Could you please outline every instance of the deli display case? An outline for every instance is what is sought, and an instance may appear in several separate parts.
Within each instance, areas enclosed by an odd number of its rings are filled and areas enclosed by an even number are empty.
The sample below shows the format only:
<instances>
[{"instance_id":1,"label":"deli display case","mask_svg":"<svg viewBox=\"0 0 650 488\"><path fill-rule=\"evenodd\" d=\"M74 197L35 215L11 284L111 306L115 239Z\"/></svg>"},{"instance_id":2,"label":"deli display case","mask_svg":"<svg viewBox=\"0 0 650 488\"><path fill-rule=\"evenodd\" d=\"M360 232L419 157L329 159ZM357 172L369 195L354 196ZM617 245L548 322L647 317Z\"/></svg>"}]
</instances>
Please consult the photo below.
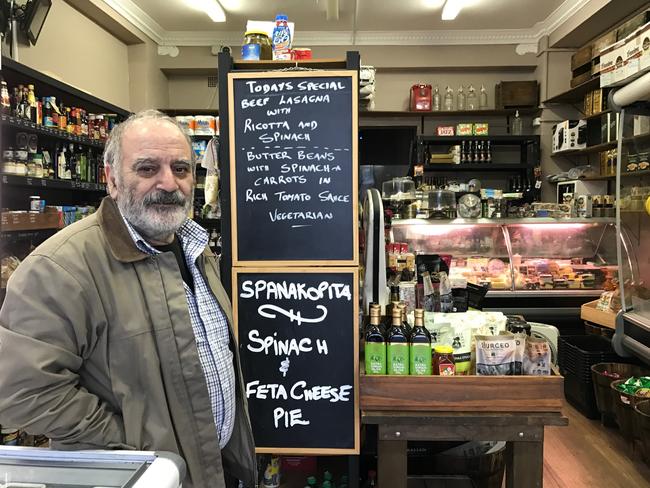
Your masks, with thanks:
<instances>
[{"instance_id":1,"label":"deli display case","mask_svg":"<svg viewBox=\"0 0 650 488\"><path fill-rule=\"evenodd\" d=\"M173 488L179 488L185 476L185 463L177 454L162 452L136 451L58 451L42 448L0 446L0 486L4 488Z\"/></svg>"},{"instance_id":2,"label":"deli display case","mask_svg":"<svg viewBox=\"0 0 650 488\"><path fill-rule=\"evenodd\" d=\"M451 255L450 278L461 277L472 283L490 286L484 304L484 310L500 310L506 313L524 314L528 320L562 325L562 321L574 321L574 327L582 327L579 317L581 305L600 296L603 290L613 287L618 268L616 220L612 218L561 219L545 218L526 219L460 219L448 220L396 219L391 222L390 242L407 243L412 253ZM628 239L623 225L621 232L625 243ZM623 251L623 259L630 263L631 259Z\"/></svg>"},{"instance_id":3,"label":"deli display case","mask_svg":"<svg viewBox=\"0 0 650 488\"><path fill-rule=\"evenodd\" d=\"M619 271L619 279L622 286L621 293L622 311L617 315L616 330L613 341L616 351L622 355L633 355L650 365L650 168L650 162L648 156L650 152L650 102L625 107L620 114L620 124L618 142L617 187L617 199L620 203L617 212L617 226L629 230L630 239L629 244L623 240L618 240L618 251L621 256L632 254L638 257L630 263L624 262ZM648 91L647 83L644 90Z\"/></svg>"}]
</instances>

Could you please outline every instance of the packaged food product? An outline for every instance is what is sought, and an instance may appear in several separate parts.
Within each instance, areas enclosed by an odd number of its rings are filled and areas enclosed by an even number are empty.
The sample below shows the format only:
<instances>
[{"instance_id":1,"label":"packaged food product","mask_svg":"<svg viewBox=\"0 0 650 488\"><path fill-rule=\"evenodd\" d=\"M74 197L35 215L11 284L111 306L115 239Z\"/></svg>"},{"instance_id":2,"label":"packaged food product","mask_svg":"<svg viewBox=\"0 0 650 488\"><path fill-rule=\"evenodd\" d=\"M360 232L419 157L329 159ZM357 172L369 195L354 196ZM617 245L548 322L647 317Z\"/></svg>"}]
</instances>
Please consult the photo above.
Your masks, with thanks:
<instances>
[{"instance_id":1,"label":"packaged food product","mask_svg":"<svg viewBox=\"0 0 650 488\"><path fill-rule=\"evenodd\" d=\"M261 30L250 30L245 33L244 42L242 46L242 60L269 60L273 59L273 53L270 39L265 31Z\"/></svg>"},{"instance_id":2,"label":"packaged food product","mask_svg":"<svg viewBox=\"0 0 650 488\"><path fill-rule=\"evenodd\" d=\"M523 368L523 374L528 375L551 375L551 350L548 342L544 339L532 337L528 337L526 341Z\"/></svg>"},{"instance_id":3,"label":"packaged food product","mask_svg":"<svg viewBox=\"0 0 650 488\"><path fill-rule=\"evenodd\" d=\"M450 346L442 345L434 346L433 367L433 375L451 376L456 374L455 364L453 352L453 348Z\"/></svg>"},{"instance_id":4,"label":"packaged food product","mask_svg":"<svg viewBox=\"0 0 650 488\"><path fill-rule=\"evenodd\" d=\"M473 125L473 135L479 136L483 136L488 135L488 132L489 124L485 123L476 123L474 124Z\"/></svg>"},{"instance_id":5,"label":"packaged food product","mask_svg":"<svg viewBox=\"0 0 650 488\"><path fill-rule=\"evenodd\" d=\"M524 374L523 370L524 360L526 352L527 337L526 334L518 333L513 334L515 340L516 346L514 361L514 375L520 375Z\"/></svg>"},{"instance_id":6,"label":"packaged food product","mask_svg":"<svg viewBox=\"0 0 650 488\"><path fill-rule=\"evenodd\" d=\"M312 52L311 48L293 48L291 52L293 61L294 60L301 60L312 59Z\"/></svg>"},{"instance_id":7,"label":"packaged food product","mask_svg":"<svg viewBox=\"0 0 650 488\"><path fill-rule=\"evenodd\" d=\"M190 135L194 135L194 131L195 125L193 116L176 116L175 118L179 125L182 127L186 134Z\"/></svg>"},{"instance_id":8,"label":"packaged food product","mask_svg":"<svg viewBox=\"0 0 650 488\"><path fill-rule=\"evenodd\" d=\"M515 361L517 344L513 335L498 335L494 336L476 336L476 375L513 375L515 370Z\"/></svg>"},{"instance_id":9,"label":"packaged food product","mask_svg":"<svg viewBox=\"0 0 650 488\"><path fill-rule=\"evenodd\" d=\"M468 375L470 371L471 359L471 339L472 333L471 328L464 323L456 323L454 327L454 335L452 343L453 353L456 375Z\"/></svg>"},{"instance_id":10,"label":"packaged food product","mask_svg":"<svg viewBox=\"0 0 650 488\"><path fill-rule=\"evenodd\" d=\"M216 131L216 120L214 116L194 116L194 135L215 135Z\"/></svg>"}]
</instances>

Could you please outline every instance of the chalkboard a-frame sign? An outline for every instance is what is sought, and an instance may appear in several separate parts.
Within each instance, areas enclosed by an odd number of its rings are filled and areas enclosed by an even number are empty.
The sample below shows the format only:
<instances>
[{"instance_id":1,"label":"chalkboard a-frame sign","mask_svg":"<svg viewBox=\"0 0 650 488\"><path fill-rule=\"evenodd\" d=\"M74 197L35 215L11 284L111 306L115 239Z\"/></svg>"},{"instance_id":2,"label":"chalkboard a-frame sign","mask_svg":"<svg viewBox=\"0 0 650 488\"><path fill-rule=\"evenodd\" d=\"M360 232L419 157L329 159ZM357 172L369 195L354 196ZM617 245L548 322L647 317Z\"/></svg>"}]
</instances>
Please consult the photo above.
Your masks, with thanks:
<instances>
[{"instance_id":1,"label":"chalkboard a-frame sign","mask_svg":"<svg viewBox=\"0 0 650 488\"><path fill-rule=\"evenodd\" d=\"M359 454L360 443L358 374L358 268L347 267L309 268L241 268L233 268L233 307L245 388L257 453L296 454Z\"/></svg>"},{"instance_id":2,"label":"chalkboard a-frame sign","mask_svg":"<svg viewBox=\"0 0 650 488\"><path fill-rule=\"evenodd\" d=\"M358 129L357 72L348 70L320 70L316 71L239 73L229 73L230 186L233 266L358 265Z\"/></svg>"}]
</instances>

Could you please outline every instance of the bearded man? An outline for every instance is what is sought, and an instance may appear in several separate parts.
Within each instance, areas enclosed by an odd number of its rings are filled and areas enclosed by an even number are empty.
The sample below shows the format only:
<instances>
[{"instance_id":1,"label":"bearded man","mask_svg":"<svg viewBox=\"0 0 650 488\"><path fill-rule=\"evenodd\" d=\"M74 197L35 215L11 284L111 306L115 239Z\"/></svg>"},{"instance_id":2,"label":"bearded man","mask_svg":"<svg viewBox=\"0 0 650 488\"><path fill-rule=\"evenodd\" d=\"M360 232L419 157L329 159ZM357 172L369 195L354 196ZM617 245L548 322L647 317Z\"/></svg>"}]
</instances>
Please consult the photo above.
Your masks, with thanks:
<instances>
[{"instance_id":1,"label":"bearded man","mask_svg":"<svg viewBox=\"0 0 650 488\"><path fill-rule=\"evenodd\" d=\"M187 217L191 209L194 183L194 163L190 140L172 118L152 109L134 115L114 128L106 145L104 157L108 194L95 214L61 230L31 253L11 276L0 318L0 424L15 426L33 434L48 435L55 449L129 449L170 451L182 455L188 467L188 477L182 486L210 488L251 487L255 486L255 455L237 348L233 334L230 302L220 282L217 260L208 247L208 232Z\"/></svg>"}]
</instances>

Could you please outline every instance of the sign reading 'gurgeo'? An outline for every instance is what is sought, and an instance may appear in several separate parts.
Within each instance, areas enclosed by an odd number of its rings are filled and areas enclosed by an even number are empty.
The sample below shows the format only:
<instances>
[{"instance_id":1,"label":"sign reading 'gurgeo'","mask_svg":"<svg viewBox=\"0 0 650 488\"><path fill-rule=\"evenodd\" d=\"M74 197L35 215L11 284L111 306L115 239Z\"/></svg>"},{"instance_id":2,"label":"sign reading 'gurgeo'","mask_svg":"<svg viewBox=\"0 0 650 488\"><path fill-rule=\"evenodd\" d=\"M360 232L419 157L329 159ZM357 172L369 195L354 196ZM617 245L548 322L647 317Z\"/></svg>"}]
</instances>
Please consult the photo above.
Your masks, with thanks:
<instances>
[{"instance_id":1,"label":"sign reading 'gurgeo'","mask_svg":"<svg viewBox=\"0 0 650 488\"><path fill-rule=\"evenodd\" d=\"M358 309L357 270L350 268L314 268L285 272L275 269L264 270L234 269L233 290L238 291L234 303L241 362L253 431L258 452L289 453L352 453L358 450L358 394L357 387L358 367L357 357L358 347L356 314Z\"/></svg>"},{"instance_id":2,"label":"sign reading 'gurgeo'","mask_svg":"<svg viewBox=\"0 0 650 488\"><path fill-rule=\"evenodd\" d=\"M230 140L232 220L233 224L233 262L235 266L266 261L310 263L355 264L357 253L357 130L356 71L329 72L241 73L230 74Z\"/></svg>"}]
</instances>

